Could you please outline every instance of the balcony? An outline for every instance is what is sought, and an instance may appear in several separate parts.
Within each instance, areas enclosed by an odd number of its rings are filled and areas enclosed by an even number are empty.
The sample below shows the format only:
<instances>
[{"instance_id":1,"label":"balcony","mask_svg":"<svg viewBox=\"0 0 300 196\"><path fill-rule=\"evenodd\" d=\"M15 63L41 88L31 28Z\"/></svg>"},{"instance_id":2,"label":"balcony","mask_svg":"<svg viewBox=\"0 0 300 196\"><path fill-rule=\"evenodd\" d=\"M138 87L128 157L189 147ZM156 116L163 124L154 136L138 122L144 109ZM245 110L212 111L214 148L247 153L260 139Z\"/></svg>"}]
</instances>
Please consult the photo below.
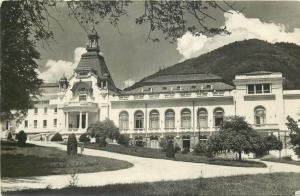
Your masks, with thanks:
<instances>
[{"instance_id":1,"label":"balcony","mask_svg":"<svg viewBox=\"0 0 300 196\"><path fill-rule=\"evenodd\" d=\"M181 126L180 131L185 132L189 132L193 131L193 128L191 127L182 127Z\"/></svg>"},{"instance_id":2,"label":"balcony","mask_svg":"<svg viewBox=\"0 0 300 196\"><path fill-rule=\"evenodd\" d=\"M279 130L279 128L278 124L253 124L252 127L257 130Z\"/></svg>"},{"instance_id":3,"label":"balcony","mask_svg":"<svg viewBox=\"0 0 300 196\"><path fill-rule=\"evenodd\" d=\"M125 101L144 100L155 100L174 99L191 99L206 98L204 99L211 98L216 98L214 99L221 98L232 98L233 96L231 92L229 91L217 91L215 92L175 92L156 94L148 94L128 95L123 95L118 97L118 96L115 97L111 100L112 102L117 101Z\"/></svg>"},{"instance_id":4,"label":"balcony","mask_svg":"<svg viewBox=\"0 0 300 196\"><path fill-rule=\"evenodd\" d=\"M148 96L150 97L148 98L153 99L158 99L159 98L159 94L152 94Z\"/></svg>"},{"instance_id":5,"label":"balcony","mask_svg":"<svg viewBox=\"0 0 300 196\"><path fill-rule=\"evenodd\" d=\"M165 98L174 98L175 94L171 93L172 94L165 94Z\"/></svg>"},{"instance_id":6,"label":"balcony","mask_svg":"<svg viewBox=\"0 0 300 196\"><path fill-rule=\"evenodd\" d=\"M144 99L144 95L134 95L134 99L137 100Z\"/></svg>"},{"instance_id":7,"label":"balcony","mask_svg":"<svg viewBox=\"0 0 300 196\"><path fill-rule=\"evenodd\" d=\"M138 132L142 132L146 130L143 128L134 128L134 131Z\"/></svg>"},{"instance_id":8,"label":"balcony","mask_svg":"<svg viewBox=\"0 0 300 196\"><path fill-rule=\"evenodd\" d=\"M181 93L181 95L180 93L181 97L191 97L192 95L192 93Z\"/></svg>"},{"instance_id":9,"label":"balcony","mask_svg":"<svg viewBox=\"0 0 300 196\"><path fill-rule=\"evenodd\" d=\"M128 100L129 98L129 96L119 96L119 100Z\"/></svg>"}]
</instances>

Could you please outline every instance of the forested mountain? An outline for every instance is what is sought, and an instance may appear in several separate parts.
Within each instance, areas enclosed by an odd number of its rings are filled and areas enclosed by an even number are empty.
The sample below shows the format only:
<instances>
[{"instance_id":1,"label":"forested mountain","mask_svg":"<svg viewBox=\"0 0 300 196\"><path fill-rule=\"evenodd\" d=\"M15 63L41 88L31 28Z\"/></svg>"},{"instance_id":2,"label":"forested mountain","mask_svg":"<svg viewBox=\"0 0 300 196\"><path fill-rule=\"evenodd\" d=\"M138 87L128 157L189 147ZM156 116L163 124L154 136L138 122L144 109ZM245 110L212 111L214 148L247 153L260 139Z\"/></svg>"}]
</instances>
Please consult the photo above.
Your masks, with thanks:
<instances>
[{"instance_id":1,"label":"forested mountain","mask_svg":"<svg viewBox=\"0 0 300 196\"><path fill-rule=\"evenodd\" d=\"M212 73L221 76L227 84L232 84L235 74L238 74L256 71L263 71L282 72L285 78L284 87L286 89L300 89L300 46L290 43L280 43L272 44L265 41L254 39L248 40L240 41L229 44L210 52L195 58L190 59L166 68L155 73L139 81L142 82L150 78L154 78L160 75L177 74L200 73Z\"/></svg>"}]
</instances>

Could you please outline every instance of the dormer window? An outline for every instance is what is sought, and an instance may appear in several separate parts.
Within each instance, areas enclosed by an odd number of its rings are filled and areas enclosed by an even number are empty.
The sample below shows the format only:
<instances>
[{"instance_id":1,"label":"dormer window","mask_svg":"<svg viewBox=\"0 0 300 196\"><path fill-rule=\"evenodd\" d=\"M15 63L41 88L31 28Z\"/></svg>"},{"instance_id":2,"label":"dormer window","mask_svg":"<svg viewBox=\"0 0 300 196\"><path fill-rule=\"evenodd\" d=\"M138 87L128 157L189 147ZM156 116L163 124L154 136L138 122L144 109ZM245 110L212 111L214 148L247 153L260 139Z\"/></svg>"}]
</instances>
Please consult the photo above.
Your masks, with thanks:
<instances>
[{"instance_id":1,"label":"dormer window","mask_svg":"<svg viewBox=\"0 0 300 196\"><path fill-rule=\"evenodd\" d=\"M143 87L142 92L152 92L152 88L150 87L148 88L144 88Z\"/></svg>"},{"instance_id":2,"label":"dormer window","mask_svg":"<svg viewBox=\"0 0 300 196\"><path fill-rule=\"evenodd\" d=\"M191 89L196 89L196 86L191 86Z\"/></svg>"},{"instance_id":3,"label":"dormer window","mask_svg":"<svg viewBox=\"0 0 300 196\"><path fill-rule=\"evenodd\" d=\"M79 70L75 71L77 72L77 77L81 78L82 77L88 77L90 72L90 70L86 69L82 69L84 70Z\"/></svg>"},{"instance_id":4,"label":"dormer window","mask_svg":"<svg viewBox=\"0 0 300 196\"><path fill-rule=\"evenodd\" d=\"M162 90L167 90L167 87L162 87Z\"/></svg>"},{"instance_id":5,"label":"dormer window","mask_svg":"<svg viewBox=\"0 0 300 196\"><path fill-rule=\"evenodd\" d=\"M181 90L181 86L176 86L178 87L173 87L173 90L176 91L180 91Z\"/></svg>"},{"instance_id":6,"label":"dormer window","mask_svg":"<svg viewBox=\"0 0 300 196\"><path fill-rule=\"evenodd\" d=\"M87 99L87 95L79 95L79 101L81 102L82 101L86 101Z\"/></svg>"},{"instance_id":7,"label":"dormer window","mask_svg":"<svg viewBox=\"0 0 300 196\"><path fill-rule=\"evenodd\" d=\"M211 89L212 87L212 85L208 84L206 84L205 87L205 89Z\"/></svg>"}]
</instances>

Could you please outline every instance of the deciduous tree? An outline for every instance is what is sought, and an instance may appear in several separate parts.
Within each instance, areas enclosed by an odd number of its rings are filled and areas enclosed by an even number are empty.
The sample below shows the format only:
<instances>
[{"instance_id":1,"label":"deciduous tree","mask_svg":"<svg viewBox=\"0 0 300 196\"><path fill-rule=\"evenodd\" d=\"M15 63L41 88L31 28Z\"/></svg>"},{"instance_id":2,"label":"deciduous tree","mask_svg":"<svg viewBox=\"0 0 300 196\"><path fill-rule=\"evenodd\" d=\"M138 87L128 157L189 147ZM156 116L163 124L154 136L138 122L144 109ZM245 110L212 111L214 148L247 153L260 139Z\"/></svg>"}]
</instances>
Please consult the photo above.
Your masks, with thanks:
<instances>
[{"instance_id":1,"label":"deciduous tree","mask_svg":"<svg viewBox=\"0 0 300 196\"><path fill-rule=\"evenodd\" d=\"M293 149L296 155L300 156L300 128L298 127L298 123L292 118L289 115L287 118L288 122L286 124L289 130L290 130L290 135L289 133L290 138L290 142L293 146Z\"/></svg>"},{"instance_id":2,"label":"deciduous tree","mask_svg":"<svg viewBox=\"0 0 300 196\"><path fill-rule=\"evenodd\" d=\"M245 120L243 117L236 116L232 116L227 118L223 123L221 127L219 132L217 133L208 140L209 150L214 153L222 151L232 151L238 153L239 157L239 160L241 160L242 151L246 153L252 152L254 153L261 150L265 148L262 138Z\"/></svg>"}]
</instances>

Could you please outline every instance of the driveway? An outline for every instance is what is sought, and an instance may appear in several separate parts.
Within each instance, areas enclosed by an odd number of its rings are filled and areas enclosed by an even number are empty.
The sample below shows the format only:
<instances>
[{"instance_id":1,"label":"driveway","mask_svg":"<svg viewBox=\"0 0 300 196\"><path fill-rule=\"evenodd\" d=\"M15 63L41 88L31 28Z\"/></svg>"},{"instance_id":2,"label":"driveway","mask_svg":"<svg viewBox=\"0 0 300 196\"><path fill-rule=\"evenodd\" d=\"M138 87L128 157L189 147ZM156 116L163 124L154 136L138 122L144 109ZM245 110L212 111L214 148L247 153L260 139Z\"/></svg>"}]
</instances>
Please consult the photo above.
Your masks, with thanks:
<instances>
[{"instance_id":1,"label":"driveway","mask_svg":"<svg viewBox=\"0 0 300 196\"><path fill-rule=\"evenodd\" d=\"M300 166L269 162L264 162L269 166L266 168L251 168L235 167L212 165L201 163L197 163L181 162L168 160L145 158L109 152L90 149L85 149L84 154L88 155L106 157L127 161L135 164L131 168L113 171L107 171L92 173L77 174L78 180L77 186L100 186L109 184L122 183L149 182L168 180L175 180L192 179L200 177L205 177L203 178L211 177L226 176L248 174L254 174L276 172L300 172ZM56 175L32 177L16 178L5 178L1 179L1 187L2 191L22 189L33 189L50 187L53 188L61 188L69 185L71 174L67 175ZM51 147L55 147L66 151L66 146L60 144L48 142L34 142L34 144Z\"/></svg>"}]
</instances>

